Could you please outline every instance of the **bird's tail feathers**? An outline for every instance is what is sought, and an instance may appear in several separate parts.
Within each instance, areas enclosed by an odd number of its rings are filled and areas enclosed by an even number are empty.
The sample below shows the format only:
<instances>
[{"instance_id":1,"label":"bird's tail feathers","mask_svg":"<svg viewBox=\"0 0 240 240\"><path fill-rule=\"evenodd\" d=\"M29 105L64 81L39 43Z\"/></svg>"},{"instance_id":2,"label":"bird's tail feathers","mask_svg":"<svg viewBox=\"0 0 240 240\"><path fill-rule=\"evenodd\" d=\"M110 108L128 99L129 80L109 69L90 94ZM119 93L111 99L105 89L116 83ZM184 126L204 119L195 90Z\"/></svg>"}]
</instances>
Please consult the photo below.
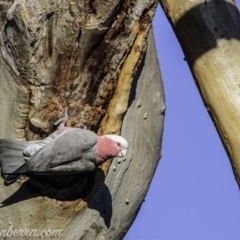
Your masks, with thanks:
<instances>
[{"instance_id":1,"label":"bird's tail feathers","mask_svg":"<svg viewBox=\"0 0 240 240\"><path fill-rule=\"evenodd\" d=\"M25 163L24 157L23 155L23 151L28 145L29 147L29 142L25 142L14 140L4 139L0 139L0 162L1 172L4 179L4 184L7 186L15 182L20 176L21 175L11 175L11 172L12 173L22 165Z\"/></svg>"},{"instance_id":2,"label":"bird's tail feathers","mask_svg":"<svg viewBox=\"0 0 240 240\"><path fill-rule=\"evenodd\" d=\"M12 173L23 164L25 163L25 161L23 157L23 149L24 149L28 146L27 142L18 141L16 140L0 139L0 163L2 174L10 174Z\"/></svg>"},{"instance_id":3,"label":"bird's tail feathers","mask_svg":"<svg viewBox=\"0 0 240 240\"><path fill-rule=\"evenodd\" d=\"M22 141L5 139L0 139L0 164L2 176L4 179L4 184L7 186L15 182L21 175L22 174L14 174L14 172L18 169L24 164L26 163L27 156L24 155L23 150L32 145L36 145L42 144L41 141L30 141L26 142Z\"/></svg>"},{"instance_id":4,"label":"bird's tail feathers","mask_svg":"<svg viewBox=\"0 0 240 240\"><path fill-rule=\"evenodd\" d=\"M13 183L19 178L22 176L20 175L5 175L3 174L4 181L4 185L7 186L11 185Z\"/></svg>"}]
</instances>

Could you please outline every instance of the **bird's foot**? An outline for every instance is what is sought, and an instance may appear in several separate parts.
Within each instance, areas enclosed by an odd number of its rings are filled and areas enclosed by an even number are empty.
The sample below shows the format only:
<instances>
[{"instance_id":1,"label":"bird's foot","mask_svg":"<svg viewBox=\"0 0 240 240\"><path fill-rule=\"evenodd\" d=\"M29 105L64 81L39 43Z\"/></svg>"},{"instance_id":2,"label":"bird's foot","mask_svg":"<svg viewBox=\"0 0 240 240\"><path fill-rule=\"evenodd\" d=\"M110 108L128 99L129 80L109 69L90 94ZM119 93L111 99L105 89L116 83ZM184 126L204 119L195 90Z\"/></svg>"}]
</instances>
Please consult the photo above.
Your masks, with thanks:
<instances>
[{"instance_id":1,"label":"bird's foot","mask_svg":"<svg viewBox=\"0 0 240 240\"><path fill-rule=\"evenodd\" d=\"M55 122L53 124L54 127L57 128L61 127L62 126L66 126L69 118L68 112L68 108L66 106L65 108L64 117L59 119Z\"/></svg>"}]
</instances>

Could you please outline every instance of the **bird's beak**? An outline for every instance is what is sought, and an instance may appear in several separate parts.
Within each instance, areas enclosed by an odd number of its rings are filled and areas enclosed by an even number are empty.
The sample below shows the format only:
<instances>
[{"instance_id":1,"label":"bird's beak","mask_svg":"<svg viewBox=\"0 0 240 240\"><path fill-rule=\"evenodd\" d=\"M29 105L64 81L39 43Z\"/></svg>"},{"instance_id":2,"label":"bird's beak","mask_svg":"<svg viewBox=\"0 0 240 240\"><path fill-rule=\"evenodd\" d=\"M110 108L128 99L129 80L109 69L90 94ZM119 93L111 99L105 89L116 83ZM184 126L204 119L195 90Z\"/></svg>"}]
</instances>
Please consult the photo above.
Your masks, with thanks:
<instances>
[{"instance_id":1,"label":"bird's beak","mask_svg":"<svg viewBox=\"0 0 240 240\"><path fill-rule=\"evenodd\" d=\"M118 156L121 157L125 157L127 153L127 149L123 149L119 152Z\"/></svg>"}]
</instances>

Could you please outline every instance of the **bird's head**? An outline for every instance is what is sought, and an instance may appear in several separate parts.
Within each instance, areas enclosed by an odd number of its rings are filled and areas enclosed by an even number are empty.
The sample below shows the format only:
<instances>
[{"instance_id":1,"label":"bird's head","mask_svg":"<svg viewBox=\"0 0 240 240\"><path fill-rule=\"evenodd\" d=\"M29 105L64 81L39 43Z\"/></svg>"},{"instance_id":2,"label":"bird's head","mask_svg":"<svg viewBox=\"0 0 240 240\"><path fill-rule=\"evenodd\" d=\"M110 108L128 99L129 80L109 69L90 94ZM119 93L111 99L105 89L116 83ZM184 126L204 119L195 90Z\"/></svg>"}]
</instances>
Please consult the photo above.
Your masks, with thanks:
<instances>
[{"instance_id":1,"label":"bird's head","mask_svg":"<svg viewBox=\"0 0 240 240\"><path fill-rule=\"evenodd\" d=\"M106 135L104 136L110 139L115 143L117 148L119 149L119 154L117 156L123 157L126 156L127 153L128 143L123 137L116 135Z\"/></svg>"},{"instance_id":2,"label":"bird's head","mask_svg":"<svg viewBox=\"0 0 240 240\"><path fill-rule=\"evenodd\" d=\"M126 140L122 137L117 135L104 135L98 137L97 148L99 157L97 161L97 164L100 164L108 159L112 158L117 157L117 156L122 157L126 156L127 152L128 144Z\"/></svg>"}]
</instances>

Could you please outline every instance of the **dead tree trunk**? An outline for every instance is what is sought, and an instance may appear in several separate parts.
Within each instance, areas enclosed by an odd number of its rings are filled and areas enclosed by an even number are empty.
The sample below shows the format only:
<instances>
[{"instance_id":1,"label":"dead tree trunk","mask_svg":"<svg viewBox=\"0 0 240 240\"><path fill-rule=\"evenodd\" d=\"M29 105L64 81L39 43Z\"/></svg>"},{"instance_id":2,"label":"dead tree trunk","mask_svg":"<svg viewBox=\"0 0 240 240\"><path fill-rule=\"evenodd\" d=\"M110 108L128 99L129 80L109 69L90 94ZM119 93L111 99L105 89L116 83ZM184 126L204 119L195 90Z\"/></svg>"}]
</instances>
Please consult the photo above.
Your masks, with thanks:
<instances>
[{"instance_id":1,"label":"dead tree trunk","mask_svg":"<svg viewBox=\"0 0 240 240\"><path fill-rule=\"evenodd\" d=\"M151 26L157 2L153 0L149 1L82 1L16 0L14 1L1 1L0 5L1 17L0 22L1 26L0 41L1 45L0 58L0 124L0 137L27 140L41 139L52 132L52 123L63 116L64 107L68 107L72 126L79 127L84 126L100 134L114 133L123 135L129 142L129 152L125 161L114 159L110 164L106 164L93 176L94 184L83 199L60 201L48 196L40 196L33 185L27 185L30 180L23 179L8 187L4 187L1 179L0 185L0 229L37 229L39 235L43 229L61 229L64 239L122 239L136 216L147 191L159 159L165 106L163 90ZM19 239L29 239L28 234ZM55 191L63 191L56 188Z\"/></svg>"},{"instance_id":2,"label":"dead tree trunk","mask_svg":"<svg viewBox=\"0 0 240 240\"><path fill-rule=\"evenodd\" d=\"M197 0L190 1L178 0L160 0L163 8L174 30L184 52L186 60L188 63L200 92L207 109L211 116L221 138L230 159L237 183L240 187L240 136L239 132L240 120L240 97L239 90L240 76L238 72L240 68L239 53L240 55L240 14L234 1L216 0L207 0L203 1Z\"/></svg>"}]
</instances>

